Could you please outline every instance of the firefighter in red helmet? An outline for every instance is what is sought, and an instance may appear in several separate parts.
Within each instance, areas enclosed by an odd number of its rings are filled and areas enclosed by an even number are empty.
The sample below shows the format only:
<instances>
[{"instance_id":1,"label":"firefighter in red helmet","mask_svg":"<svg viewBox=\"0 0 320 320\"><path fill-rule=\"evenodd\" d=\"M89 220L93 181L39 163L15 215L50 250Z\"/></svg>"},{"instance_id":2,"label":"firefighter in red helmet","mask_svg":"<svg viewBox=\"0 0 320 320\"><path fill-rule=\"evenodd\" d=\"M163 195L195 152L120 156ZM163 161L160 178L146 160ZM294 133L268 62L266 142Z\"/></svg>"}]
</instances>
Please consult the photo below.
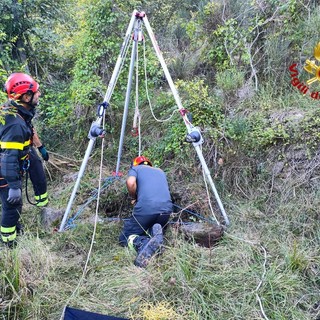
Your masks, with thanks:
<instances>
[{"instance_id":1,"label":"firefighter in red helmet","mask_svg":"<svg viewBox=\"0 0 320 320\"><path fill-rule=\"evenodd\" d=\"M5 89L9 99L0 110L0 196L2 204L1 226L0 229L2 242L10 247L14 245L16 241L17 229L22 208L22 176L24 171L28 169L29 165L29 153L32 146L33 128L31 121L34 116L36 106L38 105L40 96L39 85L31 76L23 73L14 73L10 75L5 84Z\"/></svg>"},{"instance_id":2,"label":"firefighter in red helmet","mask_svg":"<svg viewBox=\"0 0 320 320\"><path fill-rule=\"evenodd\" d=\"M119 240L120 244L124 246L128 246L134 248L137 252L137 256L134 262L136 266L142 267L146 267L150 259L156 252L160 250L163 244L163 233L172 212L172 204L170 192L166 176L161 169L153 167L151 162L147 157L139 156L134 159L130 168L126 182L128 192L134 206L133 212L131 217L125 221Z\"/></svg>"}]
</instances>

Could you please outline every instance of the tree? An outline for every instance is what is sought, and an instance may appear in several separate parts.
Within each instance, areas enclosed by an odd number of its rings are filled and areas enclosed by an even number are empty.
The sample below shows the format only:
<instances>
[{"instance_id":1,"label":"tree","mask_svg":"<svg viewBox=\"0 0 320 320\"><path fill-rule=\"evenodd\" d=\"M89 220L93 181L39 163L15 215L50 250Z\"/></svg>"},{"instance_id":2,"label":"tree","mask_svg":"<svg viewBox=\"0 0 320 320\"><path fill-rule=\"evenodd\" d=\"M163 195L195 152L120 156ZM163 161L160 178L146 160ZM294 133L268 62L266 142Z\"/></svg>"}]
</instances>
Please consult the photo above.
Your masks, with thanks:
<instances>
[{"instance_id":1,"label":"tree","mask_svg":"<svg viewBox=\"0 0 320 320\"><path fill-rule=\"evenodd\" d=\"M57 29L68 18L68 12L65 8L69 2L62 0L47 0L43 1L37 0L33 1L29 0L17 1L19 0L3 0L0 4L0 16L1 14L0 28L0 58L3 68L9 73L13 71L22 70L29 72L36 76L48 75L50 69L54 64L57 59L50 57L50 50L55 47L59 39Z\"/></svg>"}]
</instances>

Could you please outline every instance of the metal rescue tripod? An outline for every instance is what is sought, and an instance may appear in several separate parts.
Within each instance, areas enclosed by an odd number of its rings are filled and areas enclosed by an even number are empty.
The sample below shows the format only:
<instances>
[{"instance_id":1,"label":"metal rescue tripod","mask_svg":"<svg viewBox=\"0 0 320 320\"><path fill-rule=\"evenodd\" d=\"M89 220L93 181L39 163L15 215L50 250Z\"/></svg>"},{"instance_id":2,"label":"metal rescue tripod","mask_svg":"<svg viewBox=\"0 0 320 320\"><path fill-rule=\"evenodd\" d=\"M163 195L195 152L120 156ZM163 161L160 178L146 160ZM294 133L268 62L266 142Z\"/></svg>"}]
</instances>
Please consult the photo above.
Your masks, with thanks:
<instances>
[{"instance_id":1,"label":"metal rescue tripod","mask_svg":"<svg viewBox=\"0 0 320 320\"><path fill-rule=\"evenodd\" d=\"M98 107L98 118L92 124L88 136L90 140L81 166L79 171L78 176L60 226L59 232L64 231L65 225L83 175L90 155L97 137L103 134L103 130L101 126L107 108L114 89L125 58L130 38L132 37L133 43L126 95L118 153L116 170L115 174L118 175L125 131L125 127L127 119L130 96L133 72L135 63L138 43L142 39L141 24L143 22L149 35L156 54L162 67L171 90L180 113L188 130L186 141L192 143L196 151L206 178L209 183L217 201L226 226L229 226L229 221L212 179L200 146L203 142L200 130L192 125L188 119L187 114L187 110L183 108L178 92L174 84L155 37L145 13L135 10L132 14L120 52L110 81L103 101ZM133 28L134 30L133 35L131 36Z\"/></svg>"}]
</instances>

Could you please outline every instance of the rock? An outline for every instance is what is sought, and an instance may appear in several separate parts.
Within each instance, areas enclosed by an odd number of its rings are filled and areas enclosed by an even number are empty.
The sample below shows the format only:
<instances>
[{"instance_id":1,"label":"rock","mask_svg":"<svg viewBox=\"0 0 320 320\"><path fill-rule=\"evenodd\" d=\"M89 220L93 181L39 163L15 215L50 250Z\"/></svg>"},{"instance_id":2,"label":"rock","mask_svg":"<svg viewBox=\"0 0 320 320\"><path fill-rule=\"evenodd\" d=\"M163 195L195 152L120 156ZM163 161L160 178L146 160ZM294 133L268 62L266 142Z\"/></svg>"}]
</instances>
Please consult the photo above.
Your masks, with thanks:
<instances>
[{"instance_id":1,"label":"rock","mask_svg":"<svg viewBox=\"0 0 320 320\"><path fill-rule=\"evenodd\" d=\"M215 244L222 238L223 234L223 227L215 224L199 223L188 223L180 226L179 229L185 236L189 240L193 240L201 246L207 247L211 247Z\"/></svg>"},{"instance_id":2,"label":"rock","mask_svg":"<svg viewBox=\"0 0 320 320\"><path fill-rule=\"evenodd\" d=\"M94 224L96 219L96 218L95 214L94 216L89 217L89 223ZM97 223L102 223L104 222L104 218L103 220L102 218L98 216L97 219Z\"/></svg>"},{"instance_id":3,"label":"rock","mask_svg":"<svg viewBox=\"0 0 320 320\"><path fill-rule=\"evenodd\" d=\"M278 176L282 171L284 167L285 163L284 161L279 161L277 162L276 162L272 169L274 176Z\"/></svg>"},{"instance_id":4,"label":"rock","mask_svg":"<svg viewBox=\"0 0 320 320\"><path fill-rule=\"evenodd\" d=\"M51 229L60 225L60 221L61 221L64 214L65 213L61 210L58 210L47 207L43 208L42 207L41 216L41 221L43 226L47 229Z\"/></svg>"},{"instance_id":5,"label":"rock","mask_svg":"<svg viewBox=\"0 0 320 320\"><path fill-rule=\"evenodd\" d=\"M69 173L71 174L67 174L63 176L63 181L66 183L68 183L76 181L78 176L78 173Z\"/></svg>"}]
</instances>

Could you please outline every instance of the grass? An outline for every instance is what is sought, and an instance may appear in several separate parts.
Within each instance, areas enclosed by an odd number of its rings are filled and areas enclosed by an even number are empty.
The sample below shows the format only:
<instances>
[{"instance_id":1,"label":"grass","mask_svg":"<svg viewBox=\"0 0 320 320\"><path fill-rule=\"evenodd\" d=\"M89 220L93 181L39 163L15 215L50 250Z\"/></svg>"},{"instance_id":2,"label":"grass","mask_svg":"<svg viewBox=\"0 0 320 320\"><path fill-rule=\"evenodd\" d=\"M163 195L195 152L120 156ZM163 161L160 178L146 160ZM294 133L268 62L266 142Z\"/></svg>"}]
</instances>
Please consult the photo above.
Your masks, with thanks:
<instances>
[{"instance_id":1,"label":"grass","mask_svg":"<svg viewBox=\"0 0 320 320\"><path fill-rule=\"evenodd\" d=\"M62 233L54 233L50 230L45 230L41 224L38 209L25 203L23 219L27 231L19 239L18 247L13 250L2 249L0 255L0 319L39 320L60 319L65 305L99 313L130 318L134 320L159 320L248 319L252 320L271 319L315 320L320 318L320 225L318 211L320 196L317 191L300 188L295 190L295 196L288 201L288 197L275 192L271 194L266 188L247 185L246 190L247 197L234 196L227 200L225 204L231 224L221 241L211 249L200 247L195 243L186 241L176 229L170 227L166 235L166 245L163 254L154 258L145 270L133 265L135 254L117 244L118 235L121 229L121 223L116 221L97 224L94 243L84 277L83 272L89 252L94 229L93 225L80 217L77 227ZM93 204L85 215L94 215L95 209ZM54 195L57 188L49 185L49 194ZM52 202L56 206L63 207L57 198ZM102 210L98 215L105 217ZM269 199L265 203L260 199Z\"/></svg>"},{"instance_id":2,"label":"grass","mask_svg":"<svg viewBox=\"0 0 320 320\"><path fill-rule=\"evenodd\" d=\"M6 284L1 290L6 302L2 311L10 319L58 319L66 302L73 307L112 315L125 316L135 319L262 319L261 312L256 299L256 292L260 296L264 310L270 319L312 319L312 305L308 305L309 311L305 309L306 302L304 296L308 296L309 302L315 304L319 299L319 284L315 279L319 274L311 274L319 268L319 255L311 250L304 251L291 243L283 243L283 239L274 237L267 242L268 236L263 240L268 251L266 273L260 290L255 292L263 274L264 257L259 244L241 239L241 231L234 226L217 246L211 250L199 247L193 243L187 243L171 230L168 234L166 250L161 256L153 260L146 270L137 268L133 264L134 255L126 249L119 247L115 240L120 227L117 223L98 225L96 241L85 277L78 291L73 294L80 278L90 243L92 225L80 225L75 229L62 234L46 235L41 239L27 232L21 239L17 249L7 252L1 257L2 283ZM304 239L303 247L309 243ZM309 267L309 277L306 273Z\"/></svg>"}]
</instances>

